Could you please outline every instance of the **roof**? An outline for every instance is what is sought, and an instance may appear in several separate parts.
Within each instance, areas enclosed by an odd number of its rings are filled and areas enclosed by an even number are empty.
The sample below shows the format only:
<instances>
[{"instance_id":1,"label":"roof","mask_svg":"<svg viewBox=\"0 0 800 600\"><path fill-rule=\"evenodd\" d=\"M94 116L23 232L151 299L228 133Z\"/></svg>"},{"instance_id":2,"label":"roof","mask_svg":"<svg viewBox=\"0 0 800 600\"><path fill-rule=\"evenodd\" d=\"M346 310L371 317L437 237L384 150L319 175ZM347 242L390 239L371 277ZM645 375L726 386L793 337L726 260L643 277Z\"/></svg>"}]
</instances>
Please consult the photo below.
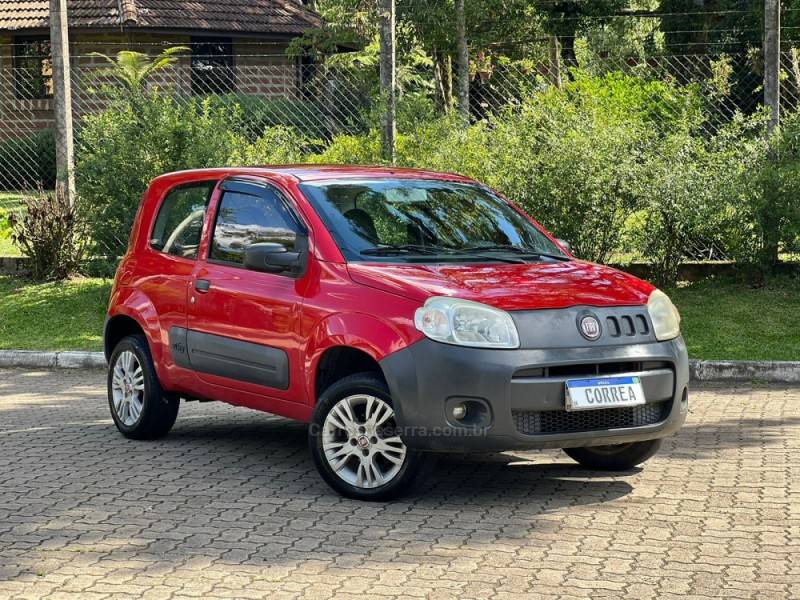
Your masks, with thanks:
<instances>
[{"instance_id":1,"label":"roof","mask_svg":"<svg viewBox=\"0 0 800 600\"><path fill-rule=\"evenodd\" d=\"M321 17L301 4L300 0L67 0L70 27L83 29L110 28L170 29L259 34L263 33L297 35L322 24ZM19 30L48 28L49 24L49 0L6 1L0 2L0 30Z\"/></svg>"},{"instance_id":2,"label":"roof","mask_svg":"<svg viewBox=\"0 0 800 600\"><path fill-rule=\"evenodd\" d=\"M383 178L426 179L468 182L473 180L456 174L418 169L383 166L297 164L256 167L234 167L194 169L170 173L159 176L157 180L168 180L201 179L206 177L217 178L232 176L283 177L300 181L343 179Z\"/></svg>"}]
</instances>

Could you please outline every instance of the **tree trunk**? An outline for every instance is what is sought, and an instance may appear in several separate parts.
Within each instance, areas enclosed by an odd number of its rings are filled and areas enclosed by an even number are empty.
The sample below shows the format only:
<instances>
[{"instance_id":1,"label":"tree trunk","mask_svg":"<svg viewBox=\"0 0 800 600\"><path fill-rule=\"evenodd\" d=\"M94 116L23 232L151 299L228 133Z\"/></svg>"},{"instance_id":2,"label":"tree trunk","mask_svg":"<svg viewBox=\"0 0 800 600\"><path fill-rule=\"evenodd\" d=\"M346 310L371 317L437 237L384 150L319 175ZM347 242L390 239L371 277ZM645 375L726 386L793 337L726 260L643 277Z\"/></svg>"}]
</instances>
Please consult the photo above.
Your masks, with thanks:
<instances>
[{"instance_id":1,"label":"tree trunk","mask_svg":"<svg viewBox=\"0 0 800 600\"><path fill-rule=\"evenodd\" d=\"M457 34L458 82L458 107L459 113L465 124L469 123L470 108L469 101L469 57L466 30L464 0L455 0Z\"/></svg>"},{"instance_id":2,"label":"tree trunk","mask_svg":"<svg viewBox=\"0 0 800 600\"><path fill-rule=\"evenodd\" d=\"M396 161L396 72L395 27L395 0L379 0L380 26L380 82L382 99L384 103L384 108L381 131L381 141L382 159L394 165Z\"/></svg>"},{"instance_id":3,"label":"tree trunk","mask_svg":"<svg viewBox=\"0 0 800 600\"><path fill-rule=\"evenodd\" d=\"M438 49L433 51L435 92L437 109L443 114L448 114L453 106L452 87L452 69L450 56Z\"/></svg>"}]
</instances>

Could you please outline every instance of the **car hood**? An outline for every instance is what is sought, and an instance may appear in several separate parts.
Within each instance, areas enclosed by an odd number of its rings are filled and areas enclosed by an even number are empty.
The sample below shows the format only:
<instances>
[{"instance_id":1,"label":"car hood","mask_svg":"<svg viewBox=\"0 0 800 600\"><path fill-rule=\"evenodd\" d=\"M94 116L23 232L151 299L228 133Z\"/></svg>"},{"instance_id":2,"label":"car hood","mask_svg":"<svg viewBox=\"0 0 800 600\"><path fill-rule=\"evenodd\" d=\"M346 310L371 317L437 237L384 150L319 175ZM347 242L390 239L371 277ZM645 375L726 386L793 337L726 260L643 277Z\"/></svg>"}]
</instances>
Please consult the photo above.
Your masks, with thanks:
<instances>
[{"instance_id":1,"label":"car hood","mask_svg":"<svg viewBox=\"0 0 800 600\"><path fill-rule=\"evenodd\" d=\"M623 272L604 266L581 261L547 262L523 264L404 264L349 263L348 270L353 280L358 283L423 302L431 296L451 296L481 302L506 310L522 310L564 308L578 305L603 306L638 305L646 304L649 295L655 288L650 284Z\"/></svg>"}]
</instances>

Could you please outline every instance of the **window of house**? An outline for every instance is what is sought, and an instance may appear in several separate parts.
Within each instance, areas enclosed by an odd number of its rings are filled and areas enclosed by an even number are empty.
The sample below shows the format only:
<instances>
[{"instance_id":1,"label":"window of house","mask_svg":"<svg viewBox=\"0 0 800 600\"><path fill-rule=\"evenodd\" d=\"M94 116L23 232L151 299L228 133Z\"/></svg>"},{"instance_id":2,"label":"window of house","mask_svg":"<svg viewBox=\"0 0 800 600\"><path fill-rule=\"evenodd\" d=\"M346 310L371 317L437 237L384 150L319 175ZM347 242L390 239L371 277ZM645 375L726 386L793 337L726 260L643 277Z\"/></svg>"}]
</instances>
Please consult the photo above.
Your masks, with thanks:
<instances>
[{"instance_id":1,"label":"window of house","mask_svg":"<svg viewBox=\"0 0 800 600\"><path fill-rule=\"evenodd\" d=\"M13 65L16 97L23 99L42 99L52 97L53 93L52 67L49 38L45 36L31 36L23 37L19 36L14 38L14 53Z\"/></svg>"},{"instance_id":2,"label":"window of house","mask_svg":"<svg viewBox=\"0 0 800 600\"><path fill-rule=\"evenodd\" d=\"M245 249L252 244L266 242L279 243L285 245L290 250L294 249L296 239L301 227L294 216L279 195L273 191L269 190L258 196L232 191L225 192L220 201L209 257L210 259L243 265Z\"/></svg>"},{"instance_id":3,"label":"window of house","mask_svg":"<svg viewBox=\"0 0 800 600\"><path fill-rule=\"evenodd\" d=\"M167 194L163 201L156 219L150 241L151 247L159 251L176 256L193 259L197 257L207 207L215 182L210 181L178 186Z\"/></svg>"},{"instance_id":4,"label":"window of house","mask_svg":"<svg viewBox=\"0 0 800 600\"><path fill-rule=\"evenodd\" d=\"M229 93L235 90L234 73L233 46L231 38L215 38L193 37L192 42L191 69L191 77L192 93L200 95Z\"/></svg>"}]
</instances>

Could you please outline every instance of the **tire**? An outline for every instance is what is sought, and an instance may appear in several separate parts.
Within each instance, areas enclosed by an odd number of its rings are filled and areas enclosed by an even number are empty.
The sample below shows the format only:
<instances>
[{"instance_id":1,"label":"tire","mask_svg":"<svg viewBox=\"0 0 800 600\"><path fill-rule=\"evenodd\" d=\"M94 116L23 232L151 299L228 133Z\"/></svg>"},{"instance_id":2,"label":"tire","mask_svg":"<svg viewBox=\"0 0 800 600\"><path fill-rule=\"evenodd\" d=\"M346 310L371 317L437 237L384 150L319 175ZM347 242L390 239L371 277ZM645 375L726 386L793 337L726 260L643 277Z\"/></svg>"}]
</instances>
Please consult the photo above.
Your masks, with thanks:
<instances>
[{"instance_id":1,"label":"tire","mask_svg":"<svg viewBox=\"0 0 800 600\"><path fill-rule=\"evenodd\" d=\"M116 427L126 437L139 440L156 439L167 434L175 422L179 407L179 398L165 392L158 381L146 338L142 335L132 335L122 339L114 349L109 364L107 383L109 406Z\"/></svg>"},{"instance_id":2,"label":"tire","mask_svg":"<svg viewBox=\"0 0 800 600\"><path fill-rule=\"evenodd\" d=\"M629 470L651 458L661 447L662 439L655 439L646 441L608 446L565 448L564 452L581 465L590 469L599 470L622 471Z\"/></svg>"},{"instance_id":3,"label":"tire","mask_svg":"<svg viewBox=\"0 0 800 600\"><path fill-rule=\"evenodd\" d=\"M308 435L310 449L315 466L327 484L343 496L360 500L378 501L396 498L411 490L423 478L422 454L406 447L397 434L390 394L386 385L382 380L370 373L361 373L346 377L335 383L322 394L314 411Z\"/></svg>"}]
</instances>

